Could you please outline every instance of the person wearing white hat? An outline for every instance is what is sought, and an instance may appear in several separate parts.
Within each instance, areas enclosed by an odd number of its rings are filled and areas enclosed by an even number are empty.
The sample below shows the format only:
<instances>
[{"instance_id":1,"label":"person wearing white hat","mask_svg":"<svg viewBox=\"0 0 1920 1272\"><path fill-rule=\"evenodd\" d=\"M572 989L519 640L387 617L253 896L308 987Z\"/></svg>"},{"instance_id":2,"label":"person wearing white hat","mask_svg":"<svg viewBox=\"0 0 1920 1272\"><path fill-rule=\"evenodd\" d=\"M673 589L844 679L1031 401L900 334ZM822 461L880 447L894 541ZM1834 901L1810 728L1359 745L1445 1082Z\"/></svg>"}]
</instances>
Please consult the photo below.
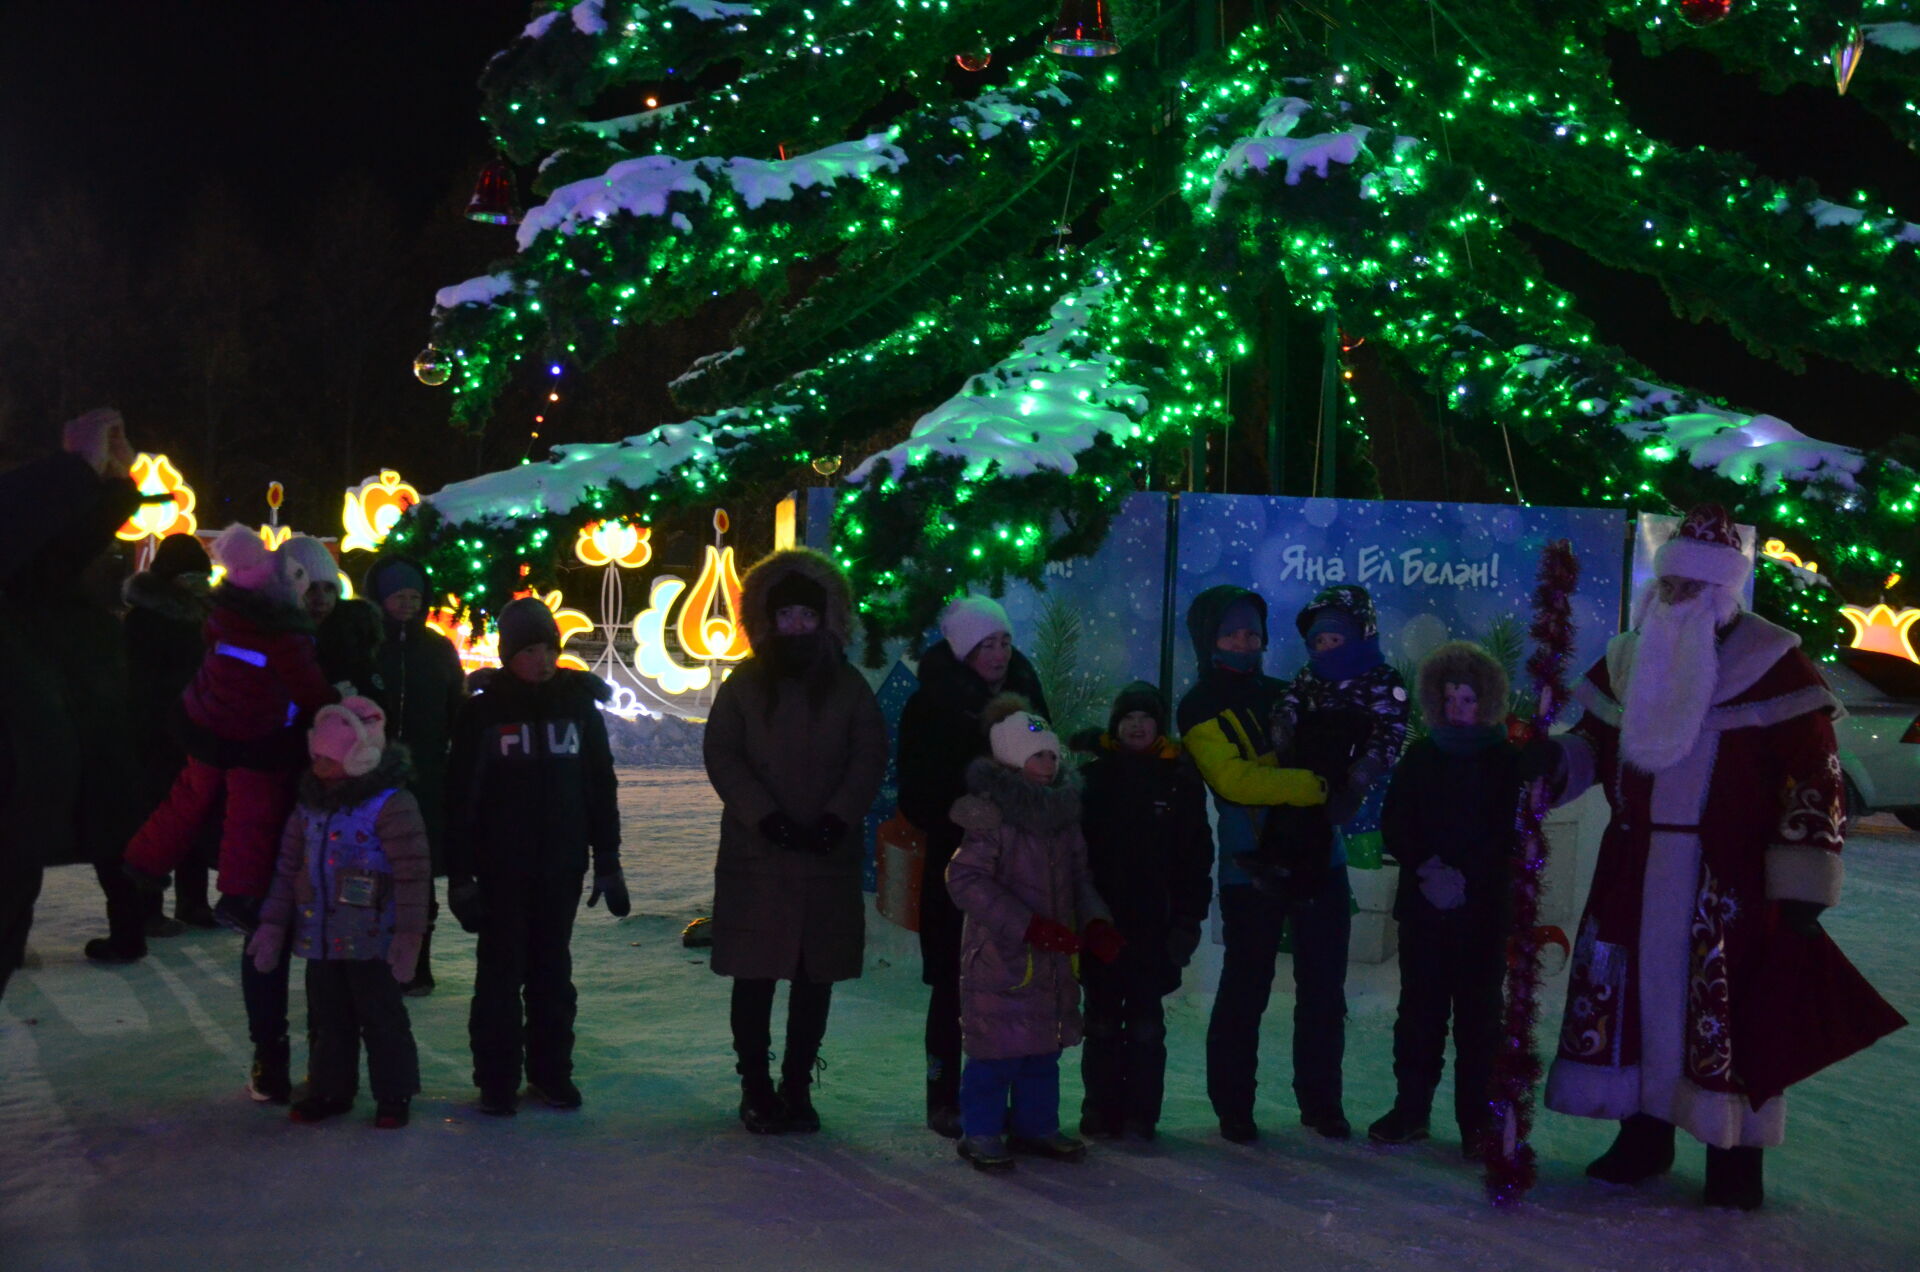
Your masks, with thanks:
<instances>
[{"instance_id":1,"label":"person wearing white hat","mask_svg":"<svg viewBox=\"0 0 1920 1272\"><path fill-rule=\"evenodd\" d=\"M1031 663L1014 648L1012 626L1001 604L988 597L963 595L950 602L938 620L942 639L927 650L918 663L919 687L903 708L899 726L898 777L899 811L926 836L926 861L920 897L919 933L924 979L931 989L924 1041L927 1058L926 1114L929 1128L951 1139L960 1135L959 1095L961 1050L958 986L961 915L940 883L962 834L948 816L954 801L964 794L967 764L990 751L981 713L991 698L1002 691L1018 694L1041 716L1047 715L1045 696Z\"/></svg>"}]
</instances>

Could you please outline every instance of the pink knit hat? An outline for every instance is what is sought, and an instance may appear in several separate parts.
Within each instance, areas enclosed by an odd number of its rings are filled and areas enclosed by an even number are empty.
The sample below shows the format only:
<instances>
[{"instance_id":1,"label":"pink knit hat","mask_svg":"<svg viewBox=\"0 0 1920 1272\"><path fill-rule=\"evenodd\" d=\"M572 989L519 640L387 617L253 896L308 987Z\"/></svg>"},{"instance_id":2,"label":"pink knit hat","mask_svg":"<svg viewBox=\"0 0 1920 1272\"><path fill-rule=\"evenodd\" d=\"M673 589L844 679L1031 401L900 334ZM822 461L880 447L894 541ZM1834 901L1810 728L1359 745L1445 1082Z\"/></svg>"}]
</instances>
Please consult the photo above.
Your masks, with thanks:
<instances>
[{"instance_id":1,"label":"pink knit hat","mask_svg":"<svg viewBox=\"0 0 1920 1272\"><path fill-rule=\"evenodd\" d=\"M210 545L213 561L225 568L227 580L240 589L277 595L295 604L302 600L309 585L307 570L294 556L268 549L257 530L236 522L221 532Z\"/></svg>"},{"instance_id":2,"label":"pink knit hat","mask_svg":"<svg viewBox=\"0 0 1920 1272\"><path fill-rule=\"evenodd\" d=\"M338 703L320 708L308 735L309 754L316 758L324 756L337 760L349 776L361 776L373 770L379 763L386 746L385 732L386 714L378 704L365 697L351 696Z\"/></svg>"}]
</instances>

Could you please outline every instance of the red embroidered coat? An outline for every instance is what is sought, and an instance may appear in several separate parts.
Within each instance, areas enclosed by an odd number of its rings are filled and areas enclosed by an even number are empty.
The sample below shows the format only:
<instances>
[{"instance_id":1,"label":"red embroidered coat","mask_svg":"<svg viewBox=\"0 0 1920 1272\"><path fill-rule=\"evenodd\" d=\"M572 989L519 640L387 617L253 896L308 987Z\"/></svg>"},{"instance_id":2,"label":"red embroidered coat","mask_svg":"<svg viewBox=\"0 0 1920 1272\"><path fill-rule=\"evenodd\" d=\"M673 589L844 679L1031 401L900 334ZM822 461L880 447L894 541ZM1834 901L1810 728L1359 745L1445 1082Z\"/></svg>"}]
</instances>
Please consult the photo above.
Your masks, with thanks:
<instances>
[{"instance_id":1,"label":"red embroidered coat","mask_svg":"<svg viewBox=\"0 0 1920 1272\"><path fill-rule=\"evenodd\" d=\"M1618 748L1621 711L1613 676L1630 662L1636 632L1619 636L1574 691L1586 714L1565 738L1570 796L1594 781L1603 785L1612 810L1576 944L1565 1019L1547 1093L1548 1107L1578 1115L1617 1119L1642 1111L1675 1122L1709 1144L1778 1144L1785 1116L1776 1091L1749 1090L1734 1039L1748 1035L1740 1012L1799 1013L1802 1005L1748 992L1780 922L1773 900L1798 899L1831 905L1839 898L1844 821L1843 783L1832 724L1841 709L1793 634L1744 612L1722 639L1714 701L1689 755L1654 775L1621 765Z\"/></svg>"}]
</instances>

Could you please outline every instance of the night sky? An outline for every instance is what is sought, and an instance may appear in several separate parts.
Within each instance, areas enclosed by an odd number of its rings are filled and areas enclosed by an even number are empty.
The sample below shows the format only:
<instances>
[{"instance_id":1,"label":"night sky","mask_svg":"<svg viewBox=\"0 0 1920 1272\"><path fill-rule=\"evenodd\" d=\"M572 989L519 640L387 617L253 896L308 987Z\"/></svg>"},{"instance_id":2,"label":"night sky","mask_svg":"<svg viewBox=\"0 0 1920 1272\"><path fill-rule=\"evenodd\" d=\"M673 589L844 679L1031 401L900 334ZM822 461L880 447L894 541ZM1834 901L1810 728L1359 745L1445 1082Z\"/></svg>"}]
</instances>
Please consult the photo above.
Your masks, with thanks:
<instances>
[{"instance_id":1,"label":"night sky","mask_svg":"<svg viewBox=\"0 0 1920 1272\"><path fill-rule=\"evenodd\" d=\"M512 241L461 221L450 202L490 153L474 84L488 56L508 43L529 16L527 0L263 0L250 4L173 0L161 4L72 0L61 4L0 2L0 235L10 233L40 192L79 185L97 196L139 264L177 239L190 197L212 181L229 186L260 227L269 251L302 252L299 237L274 231L326 216L327 202L344 173L367 172L421 239L447 248L394 277L395 302L412 321L397 323L378 357L398 376L426 337L432 289L480 271ZM1870 117L1822 86L1771 99L1718 75L1704 58L1644 62L1624 39L1613 48L1624 98L1657 136L1742 150L1774 175L1811 174L1827 197L1845 201L1864 185L1920 220L1920 165ZM1816 361L1798 375L1750 357L1724 332L1674 319L1653 280L1602 268L1544 235L1528 234L1553 277L1581 293L1604 335L1669 378L1726 395L1741 407L1771 411L1829 439L1873 446L1911 427L1920 397L1888 380ZM474 452L461 467L431 476L449 480L500 457ZM420 415L444 409L420 399Z\"/></svg>"}]
</instances>

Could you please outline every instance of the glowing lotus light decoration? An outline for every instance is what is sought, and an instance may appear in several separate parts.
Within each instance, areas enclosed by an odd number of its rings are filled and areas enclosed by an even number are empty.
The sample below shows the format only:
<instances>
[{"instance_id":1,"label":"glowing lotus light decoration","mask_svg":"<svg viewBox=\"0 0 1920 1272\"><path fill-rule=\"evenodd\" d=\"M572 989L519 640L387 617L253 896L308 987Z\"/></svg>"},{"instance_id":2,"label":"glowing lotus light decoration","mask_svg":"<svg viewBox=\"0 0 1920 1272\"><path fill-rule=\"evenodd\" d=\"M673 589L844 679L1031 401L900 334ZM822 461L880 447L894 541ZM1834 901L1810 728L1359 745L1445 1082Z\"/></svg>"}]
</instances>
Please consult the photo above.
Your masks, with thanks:
<instances>
[{"instance_id":1,"label":"glowing lotus light decoration","mask_svg":"<svg viewBox=\"0 0 1920 1272\"><path fill-rule=\"evenodd\" d=\"M116 532L116 537L125 542L139 542L150 537L156 540L175 534L194 534L199 527L194 512L197 501L194 491L185 484L181 473L165 454L139 453L130 468L129 474L142 495L150 497L170 496L173 502L144 504Z\"/></svg>"},{"instance_id":2,"label":"glowing lotus light decoration","mask_svg":"<svg viewBox=\"0 0 1920 1272\"><path fill-rule=\"evenodd\" d=\"M343 508L343 535L340 542L340 553L356 550L376 551L405 512L420 501L420 493L394 470L383 469L377 476L367 478L356 487L347 491Z\"/></svg>"},{"instance_id":3,"label":"glowing lotus light decoration","mask_svg":"<svg viewBox=\"0 0 1920 1272\"><path fill-rule=\"evenodd\" d=\"M1882 602L1869 608L1850 605L1840 606L1840 612L1855 627L1851 648L1888 654L1920 663L1911 642L1910 630L1916 621L1920 621L1920 609L1909 608L1895 611Z\"/></svg>"},{"instance_id":4,"label":"glowing lotus light decoration","mask_svg":"<svg viewBox=\"0 0 1920 1272\"><path fill-rule=\"evenodd\" d=\"M612 566L621 569L637 569L652 560L651 527L636 527L622 521L592 521L582 528L575 543L576 558L586 565L598 567Z\"/></svg>"},{"instance_id":5,"label":"glowing lotus light decoration","mask_svg":"<svg viewBox=\"0 0 1920 1272\"><path fill-rule=\"evenodd\" d=\"M260 528L260 535L263 542L269 551L277 550L288 541L292 535L292 528L274 525L265 525Z\"/></svg>"}]
</instances>

